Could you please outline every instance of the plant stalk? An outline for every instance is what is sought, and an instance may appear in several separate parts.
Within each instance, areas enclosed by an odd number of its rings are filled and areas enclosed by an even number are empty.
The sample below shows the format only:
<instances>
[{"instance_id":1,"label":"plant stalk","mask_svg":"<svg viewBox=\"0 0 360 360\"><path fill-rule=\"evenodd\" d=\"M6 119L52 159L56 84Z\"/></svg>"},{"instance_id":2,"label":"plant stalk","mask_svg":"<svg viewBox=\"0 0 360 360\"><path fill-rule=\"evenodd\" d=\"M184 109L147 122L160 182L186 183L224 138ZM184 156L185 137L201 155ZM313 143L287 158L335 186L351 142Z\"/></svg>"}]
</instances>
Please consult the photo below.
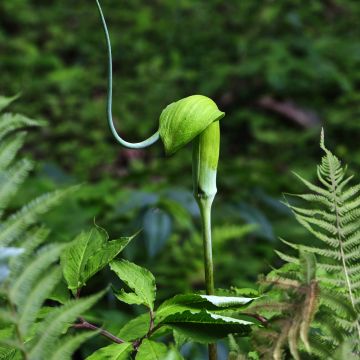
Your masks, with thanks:
<instances>
[{"instance_id":1,"label":"plant stalk","mask_svg":"<svg viewBox=\"0 0 360 360\"><path fill-rule=\"evenodd\" d=\"M216 183L216 179L220 142L220 134L219 121L215 121L194 140L193 153L193 172L194 196L198 204L200 211L202 226L203 249L204 255L204 264L205 276L206 292L209 296L214 294L214 272L212 252L211 210L213 201L217 192ZM209 344L208 348L209 352L209 360L217 360L217 351L216 344Z\"/></svg>"},{"instance_id":2,"label":"plant stalk","mask_svg":"<svg viewBox=\"0 0 360 360\"><path fill-rule=\"evenodd\" d=\"M204 262L205 276L206 292L209 296L214 294L214 272L212 252L212 244L211 221L211 213L212 203L214 199L215 195L211 196L213 197L207 198L197 198L197 202L200 210L202 225L203 248L204 254ZM208 347L209 356L209 360L217 360L217 348L216 344L209 344Z\"/></svg>"},{"instance_id":3,"label":"plant stalk","mask_svg":"<svg viewBox=\"0 0 360 360\"><path fill-rule=\"evenodd\" d=\"M212 203L215 196L210 197L212 198L198 198L197 201L200 210L202 225L203 248L204 254L204 262L205 276L206 292L209 296L214 294L214 271L213 267L212 246L211 221L211 213Z\"/></svg>"}]
</instances>

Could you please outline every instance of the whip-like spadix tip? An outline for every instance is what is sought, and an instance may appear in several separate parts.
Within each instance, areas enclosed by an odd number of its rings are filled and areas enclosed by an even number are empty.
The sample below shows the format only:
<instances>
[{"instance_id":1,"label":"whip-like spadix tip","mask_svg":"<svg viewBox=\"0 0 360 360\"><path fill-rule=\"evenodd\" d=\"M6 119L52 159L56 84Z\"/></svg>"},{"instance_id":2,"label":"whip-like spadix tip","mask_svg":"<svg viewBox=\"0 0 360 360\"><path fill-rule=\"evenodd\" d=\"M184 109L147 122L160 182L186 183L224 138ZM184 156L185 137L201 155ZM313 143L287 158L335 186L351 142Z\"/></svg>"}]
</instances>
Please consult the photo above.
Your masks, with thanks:
<instances>
[{"instance_id":1,"label":"whip-like spadix tip","mask_svg":"<svg viewBox=\"0 0 360 360\"><path fill-rule=\"evenodd\" d=\"M100 5L99 0L96 0L105 36L108 53L108 84L107 107L107 117L110 130L117 141L122 145L128 148L137 149L148 147L156 142L160 137L164 144L166 154L171 155L188 143L201 133L213 122L222 118L225 114L219 110L215 102L206 96L198 95L193 95L182 99L167 106L161 113L159 124L159 130L147 139L138 143L132 143L125 140L119 135L114 125L112 114L112 55L110 37L107 27L106 21Z\"/></svg>"},{"instance_id":2,"label":"whip-like spadix tip","mask_svg":"<svg viewBox=\"0 0 360 360\"><path fill-rule=\"evenodd\" d=\"M159 129L160 137L164 144L166 154L171 155L188 143L201 133L213 122L219 120L226 115L225 113L220 111L214 101L207 97L202 95L192 95L170 104L161 113L159 124Z\"/></svg>"}]
</instances>

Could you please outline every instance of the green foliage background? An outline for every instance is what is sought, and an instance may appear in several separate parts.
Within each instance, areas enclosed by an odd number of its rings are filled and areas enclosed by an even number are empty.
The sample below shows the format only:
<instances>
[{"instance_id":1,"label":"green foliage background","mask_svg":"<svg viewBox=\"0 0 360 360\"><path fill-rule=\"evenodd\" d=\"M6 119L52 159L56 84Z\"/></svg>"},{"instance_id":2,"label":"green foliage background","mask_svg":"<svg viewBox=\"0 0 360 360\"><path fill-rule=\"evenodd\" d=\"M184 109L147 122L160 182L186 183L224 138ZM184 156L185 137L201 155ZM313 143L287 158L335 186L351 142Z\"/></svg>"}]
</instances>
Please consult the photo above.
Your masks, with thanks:
<instances>
[{"instance_id":1,"label":"green foliage background","mask_svg":"<svg viewBox=\"0 0 360 360\"><path fill-rule=\"evenodd\" d=\"M318 141L320 125L324 126L328 146L356 172L360 167L359 135L360 95L360 3L355 0L302 1L298 0L258 1L249 0L219 1L162 0L147 2L138 0L126 1L102 0L112 36L115 78L114 112L118 127L127 140L142 139L156 129L161 110L170 102L192 94L201 93L214 99L226 116L222 121L222 143L218 182L219 193L214 206L216 282L219 287L253 285L258 273L267 272L270 264L279 264L280 260L274 256L273 247L279 248L278 236L306 240L305 231L292 224L290 212L278 202L282 192L297 192L299 187L289 169L293 169L308 179L315 178L314 165L319 157ZM34 118L48 120L49 126L33 133L24 151L41 162L39 167L14 204L14 208L41 193L61 185L84 182L83 189L62 207L52 212L45 220L60 240L67 241L95 219L115 237L129 235L144 226L142 236L127 249L127 257L147 266L155 273L159 287L159 295L164 297L193 288L202 288L201 251L197 211L191 196L191 149L187 148L167 159L159 144L145 151L127 151L113 141L105 121L106 71L106 50L95 1L68 1L12 0L0 2L0 93L6 95L22 92L22 99L10 109ZM293 104L305 113L310 126L300 126L289 112L285 115L261 105L269 98L281 105ZM124 317L133 309L125 308Z\"/></svg>"}]
</instances>

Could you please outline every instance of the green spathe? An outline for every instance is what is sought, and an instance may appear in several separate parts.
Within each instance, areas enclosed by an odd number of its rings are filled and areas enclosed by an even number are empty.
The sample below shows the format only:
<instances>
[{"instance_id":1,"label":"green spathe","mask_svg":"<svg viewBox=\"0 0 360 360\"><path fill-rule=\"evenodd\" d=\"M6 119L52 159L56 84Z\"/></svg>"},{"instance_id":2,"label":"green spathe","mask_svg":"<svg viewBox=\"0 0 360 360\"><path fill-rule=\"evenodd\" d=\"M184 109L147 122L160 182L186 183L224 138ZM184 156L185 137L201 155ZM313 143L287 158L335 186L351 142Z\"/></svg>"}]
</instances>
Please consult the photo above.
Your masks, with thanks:
<instances>
[{"instance_id":1,"label":"green spathe","mask_svg":"<svg viewBox=\"0 0 360 360\"><path fill-rule=\"evenodd\" d=\"M188 143L201 133L212 123L222 118L226 114L219 110L215 102L206 96L200 95L192 95L170 104L165 108L161 114L159 128L160 136L164 144L166 154L171 155Z\"/></svg>"}]
</instances>

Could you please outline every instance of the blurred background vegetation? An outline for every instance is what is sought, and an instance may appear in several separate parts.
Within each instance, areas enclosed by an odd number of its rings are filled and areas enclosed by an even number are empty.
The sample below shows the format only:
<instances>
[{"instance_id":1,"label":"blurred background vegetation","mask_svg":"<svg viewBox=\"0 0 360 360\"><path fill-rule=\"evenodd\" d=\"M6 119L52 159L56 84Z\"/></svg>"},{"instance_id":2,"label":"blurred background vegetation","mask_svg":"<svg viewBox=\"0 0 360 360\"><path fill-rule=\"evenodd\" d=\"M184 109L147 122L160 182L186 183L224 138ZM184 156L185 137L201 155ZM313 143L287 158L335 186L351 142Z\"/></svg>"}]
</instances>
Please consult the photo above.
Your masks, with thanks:
<instances>
[{"instance_id":1,"label":"blurred background vegetation","mask_svg":"<svg viewBox=\"0 0 360 360\"><path fill-rule=\"evenodd\" d=\"M279 236L293 241L307 236L280 202L284 192L297 192L299 188L291 169L309 179L315 178L314 166L319 158L319 134L321 126L325 127L327 145L356 171L360 170L360 26L360 3L356 0L315 0L307 2L299 0L205 0L180 0L128 1L102 0L112 37L114 64L114 114L119 131L130 141L142 140L155 130L161 110L171 102L192 94L202 94L213 98L227 116L221 121L222 143L218 182L219 193L214 206L214 250L217 287L241 286L254 287L258 275L281 263L272 250L280 247ZM103 35L94 1L32 0L13 0L0 2L0 94L8 96L21 92L21 99L10 109L34 118L48 120L48 127L33 132L23 154L38 160L38 169L13 206L17 206L45 191L75 183L83 183L83 189L43 220L54 229L53 236L63 241L70 241L76 233L95 222L107 229L112 237L132 234L139 228L145 229L126 253L127 257L151 269L157 277L161 299L174 293L203 288L202 257L198 212L191 194L191 146L166 159L159 143L145 151L127 150L115 143L108 130L105 118L106 83L106 52ZM109 299L109 311L100 315L113 320L113 300ZM134 309L125 308L117 315L124 321Z\"/></svg>"}]
</instances>

